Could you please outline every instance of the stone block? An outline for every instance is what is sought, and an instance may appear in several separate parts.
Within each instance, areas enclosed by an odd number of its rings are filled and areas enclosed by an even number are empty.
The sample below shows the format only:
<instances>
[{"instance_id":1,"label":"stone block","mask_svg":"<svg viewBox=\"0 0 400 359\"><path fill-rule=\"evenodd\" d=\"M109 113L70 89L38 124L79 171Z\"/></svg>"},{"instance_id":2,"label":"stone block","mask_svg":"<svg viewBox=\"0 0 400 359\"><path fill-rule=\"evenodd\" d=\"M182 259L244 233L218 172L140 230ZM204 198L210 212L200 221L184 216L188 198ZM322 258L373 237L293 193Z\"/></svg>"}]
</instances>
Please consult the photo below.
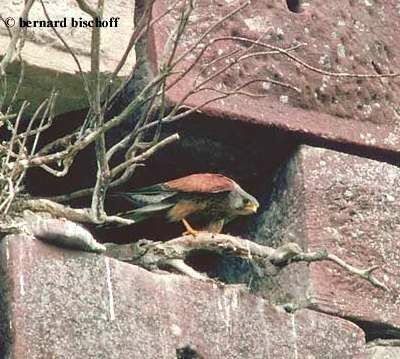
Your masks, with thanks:
<instances>
[{"instance_id":1,"label":"stone block","mask_svg":"<svg viewBox=\"0 0 400 359\"><path fill-rule=\"evenodd\" d=\"M33 21L48 21L39 2L35 2L31 9L28 20L32 21L30 27L25 27L27 31L26 40L21 55L25 63L25 75L18 99L27 99L31 104L27 111L33 113L40 102L48 96L53 87L57 88L60 92L56 108L57 114L78 110L88 107L87 97L79 74L79 70L72 56L58 38L51 27L38 24L34 26ZM133 30L134 2L126 1L111 2L105 1L103 20L110 25L101 28L101 48L100 69L101 73L113 73L126 48ZM77 57L84 73L90 72L91 27L85 26L82 21L90 21L91 17L79 9L77 2L73 0L44 2L51 21L65 21L65 27L61 24L55 28ZM19 26L19 18L24 6L24 1L18 0L12 2L3 0L0 4L3 18L11 18L15 19L15 24L10 30ZM9 92L11 93L19 78L20 66L15 62L7 69ZM2 23L0 27L0 58L4 55L10 40L7 27ZM136 61L133 50L119 76L128 76ZM86 2L91 6L96 6L97 2L91 0ZM110 22L110 18L118 18L118 23Z\"/></svg>"},{"instance_id":2,"label":"stone block","mask_svg":"<svg viewBox=\"0 0 400 359\"><path fill-rule=\"evenodd\" d=\"M362 358L364 354L364 334L356 325L343 319L305 309L292 314L270 304L263 299L239 290L234 286L219 287L214 284L196 281L183 276L171 274L151 273L135 266L120 262L104 256L60 249L25 236L7 236L0 245L2 295L8 317L6 324L9 333L8 348L11 358L149 358L176 358L177 352L184 349L195 351L204 358L354 358Z\"/></svg>"},{"instance_id":3,"label":"stone block","mask_svg":"<svg viewBox=\"0 0 400 359\"><path fill-rule=\"evenodd\" d=\"M290 11L285 1L273 1L257 0L249 2L248 6L223 21L221 19L245 3L238 0L228 0L214 1L202 0L195 3L188 27L179 44L177 54L187 54L178 64L176 70L191 70L168 91L167 97L172 104L179 103L194 86L204 81L204 90L192 94L185 101L186 105L195 107L208 103L201 109L203 113L215 119L226 118L253 123L268 127L277 127L294 134L310 144L344 146L349 146L358 153L380 156L398 156L400 146L399 100L397 94L400 84L393 78L370 78L334 76L338 73L380 75L400 72L400 56L396 27L398 20L398 9L393 1L376 4L369 2L340 0L334 3L318 0L303 4L303 13ZM166 15L149 32L147 55L153 69L158 68L163 61L168 37L177 25L181 8L177 8ZM268 54L264 56L246 56L252 52L266 52L274 50L274 46L287 49L295 61L286 54ZM155 18L165 13L171 1L161 0L155 3L153 14ZM239 89L257 96L236 95L209 102L222 94ZM201 45L195 48L198 39L219 21L218 25L201 41ZM209 46L195 66L197 55L205 46ZM273 80L277 80L290 86L278 86ZM254 47L254 40L267 45ZM240 56L247 58L235 63ZM246 42L242 39L250 39L253 43ZM293 47L303 44L294 51ZM229 63L234 65L226 69Z\"/></svg>"},{"instance_id":4,"label":"stone block","mask_svg":"<svg viewBox=\"0 0 400 359\"><path fill-rule=\"evenodd\" d=\"M380 267L373 274L389 288L388 292L376 288L366 281L358 278L334 264L329 262L303 263L295 263L280 271L279 276L279 285L266 295L279 301L293 301L320 311L351 319L359 323L367 332L367 339L372 339L376 337L395 338L399 336L400 316L398 309L400 302L400 244L398 236L400 229L400 168L389 164L320 148L301 146L275 178L275 188L265 213L258 224L258 240L266 244L277 245L282 242L295 241L301 245L304 250L315 251L325 249L359 268L368 268L375 265Z\"/></svg>"}]
</instances>

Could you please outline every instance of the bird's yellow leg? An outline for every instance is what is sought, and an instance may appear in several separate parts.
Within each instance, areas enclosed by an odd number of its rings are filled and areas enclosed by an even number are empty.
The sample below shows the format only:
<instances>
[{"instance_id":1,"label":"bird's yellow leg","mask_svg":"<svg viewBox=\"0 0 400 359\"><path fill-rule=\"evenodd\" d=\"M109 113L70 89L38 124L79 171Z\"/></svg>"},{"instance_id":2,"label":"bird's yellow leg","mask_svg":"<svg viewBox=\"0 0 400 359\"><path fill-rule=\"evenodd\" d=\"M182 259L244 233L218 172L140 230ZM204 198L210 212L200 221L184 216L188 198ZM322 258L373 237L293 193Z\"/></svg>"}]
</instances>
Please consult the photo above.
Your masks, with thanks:
<instances>
[{"instance_id":1,"label":"bird's yellow leg","mask_svg":"<svg viewBox=\"0 0 400 359\"><path fill-rule=\"evenodd\" d=\"M186 231L182 234L184 235L188 235L190 234L194 236L198 235L199 231L193 229L186 219L183 218L182 220L183 226L184 224Z\"/></svg>"}]
</instances>

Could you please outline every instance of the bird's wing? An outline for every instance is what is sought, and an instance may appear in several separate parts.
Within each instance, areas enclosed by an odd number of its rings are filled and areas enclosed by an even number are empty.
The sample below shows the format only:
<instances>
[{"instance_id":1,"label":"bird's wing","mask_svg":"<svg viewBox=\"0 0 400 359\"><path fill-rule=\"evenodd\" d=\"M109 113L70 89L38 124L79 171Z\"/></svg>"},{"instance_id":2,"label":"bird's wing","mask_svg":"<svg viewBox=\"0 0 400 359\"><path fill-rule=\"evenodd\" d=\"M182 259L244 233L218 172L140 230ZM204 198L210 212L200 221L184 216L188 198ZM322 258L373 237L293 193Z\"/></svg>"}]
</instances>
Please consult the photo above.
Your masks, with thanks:
<instances>
[{"instance_id":1,"label":"bird's wing","mask_svg":"<svg viewBox=\"0 0 400 359\"><path fill-rule=\"evenodd\" d=\"M153 203L159 202L174 196L180 192L189 193L212 193L229 192L235 189L237 185L234 181L222 175L218 174L205 173L203 174L195 174L184 177L166 182L157 184L150 186L137 189L133 192L115 193L112 195L124 197L132 202Z\"/></svg>"},{"instance_id":2,"label":"bird's wing","mask_svg":"<svg viewBox=\"0 0 400 359\"><path fill-rule=\"evenodd\" d=\"M222 175L218 174L205 173L203 174L195 174L169 181L159 185L166 190L171 190L179 192L198 193L212 193L229 192L234 190L236 185L234 181Z\"/></svg>"}]
</instances>

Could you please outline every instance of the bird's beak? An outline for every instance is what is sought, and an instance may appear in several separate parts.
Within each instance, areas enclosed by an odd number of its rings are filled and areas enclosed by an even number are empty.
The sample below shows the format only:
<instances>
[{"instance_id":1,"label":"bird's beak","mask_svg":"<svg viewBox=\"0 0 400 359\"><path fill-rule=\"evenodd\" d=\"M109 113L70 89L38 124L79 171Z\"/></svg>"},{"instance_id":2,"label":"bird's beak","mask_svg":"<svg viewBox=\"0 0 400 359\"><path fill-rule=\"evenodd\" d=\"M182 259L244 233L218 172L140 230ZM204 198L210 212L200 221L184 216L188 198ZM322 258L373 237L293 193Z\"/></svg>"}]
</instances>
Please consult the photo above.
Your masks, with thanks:
<instances>
[{"instance_id":1,"label":"bird's beak","mask_svg":"<svg viewBox=\"0 0 400 359\"><path fill-rule=\"evenodd\" d=\"M258 209L259 205L258 203L251 203L246 206L246 211L247 209L249 213L256 213Z\"/></svg>"}]
</instances>

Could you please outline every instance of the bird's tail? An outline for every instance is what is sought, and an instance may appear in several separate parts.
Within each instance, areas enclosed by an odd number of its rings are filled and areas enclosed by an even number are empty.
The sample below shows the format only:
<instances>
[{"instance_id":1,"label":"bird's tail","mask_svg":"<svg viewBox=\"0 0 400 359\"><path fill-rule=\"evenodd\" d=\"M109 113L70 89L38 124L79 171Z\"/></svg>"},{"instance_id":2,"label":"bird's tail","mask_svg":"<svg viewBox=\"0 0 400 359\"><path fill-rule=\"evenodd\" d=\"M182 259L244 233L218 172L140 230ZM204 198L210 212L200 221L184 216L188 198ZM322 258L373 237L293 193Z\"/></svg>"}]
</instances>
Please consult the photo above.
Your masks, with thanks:
<instances>
[{"instance_id":1,"label":"bird's tail","mask_svg":"<svg viewBox=\"0 0 400 359\"><path fill-rule=\"evenodd\" d=\"M162 201L174 195L176 193L166 193L132 192L127 193L121 192L110 193L110 197L119 197L127 199L135 208L131 210L126 211L117 213L116 216L132 220L136 223L140 222L154 216L160 215L168 209L173 207L174 203L163 203ZM109 223L106 225L102 224L98 226L103 228L110 227Z\"/></svg>"},{"instance_id":2,"label":"bird's tail","mask_svg":"<svg viewBox=\"0 0 400 359\"><path fill-rule=\"evenodd\" d=\"M172 205L174 204L166 203L157 203L153 204L150 204L146 206L128 211L119 213L117 215L122 217L125 218L130 219L136 222L140 222L148 218L162 213L166 210L174 206Z\"/></svg>"},{"instance_id":3,"label":"bird's tail","mask_svg":"<svg viewBox=\"0 0 400 359\"><path fill-rule=\"evenodd\" d=\"M135 207L141 207L153 204L157 204L175 195L175 192L160 192L140 191L135 192L115 192L110 194L110 197L116 197L123 198L129 201Z\"/></svg>"}]
</instances>

